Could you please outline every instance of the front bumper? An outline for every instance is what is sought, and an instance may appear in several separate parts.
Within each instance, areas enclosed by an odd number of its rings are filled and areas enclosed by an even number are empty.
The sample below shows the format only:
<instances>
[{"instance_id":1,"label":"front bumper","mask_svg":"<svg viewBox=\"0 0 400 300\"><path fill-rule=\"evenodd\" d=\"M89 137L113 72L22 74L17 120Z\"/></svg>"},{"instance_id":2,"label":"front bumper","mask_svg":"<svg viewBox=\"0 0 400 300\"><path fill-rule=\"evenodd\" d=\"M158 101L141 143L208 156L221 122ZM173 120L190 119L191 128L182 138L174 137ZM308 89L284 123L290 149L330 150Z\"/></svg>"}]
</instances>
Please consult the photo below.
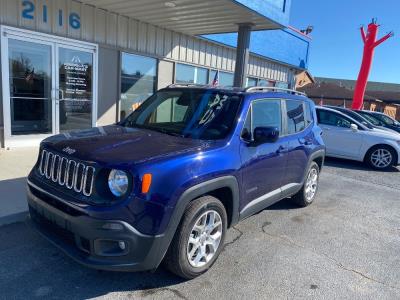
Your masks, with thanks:
<instances>
[{"instance_id":1,"label":"front bumper","mask_svg":"<svg viewBox=\"0 0 400 300\"><path fill-rule=\"evenodd\" d=\"M156 269L160 263L165 253L167 239L164 235L152 236L142 234L126 222L115 220L106 220L93 218L69 207L68 210L57 208L51 204L58 200L38 187L28 182L27 195L30 214L30 223L45 237L69 256L85 266L97 269L113 271L143 271Z\"/></svg>"}]
</instances>

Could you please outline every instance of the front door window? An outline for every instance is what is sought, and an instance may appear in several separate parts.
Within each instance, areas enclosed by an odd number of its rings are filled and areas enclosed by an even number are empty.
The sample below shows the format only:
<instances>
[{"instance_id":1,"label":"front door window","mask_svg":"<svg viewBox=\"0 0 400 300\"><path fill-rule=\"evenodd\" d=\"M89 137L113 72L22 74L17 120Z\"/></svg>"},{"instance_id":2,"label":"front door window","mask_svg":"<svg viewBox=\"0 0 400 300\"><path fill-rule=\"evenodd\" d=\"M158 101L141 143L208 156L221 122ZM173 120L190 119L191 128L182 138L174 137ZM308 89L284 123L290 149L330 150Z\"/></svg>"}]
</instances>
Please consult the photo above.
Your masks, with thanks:
<instances>
[{"instance_id":1,"label":"front door window","mask_svg":"<svg viewBox=\"0 0 400 300\"><path fill-rule=\"evenodd\" d=\"M36 43L17 40L13 39L9 39L9 77L10 99L11 135L44 134L52 133L52 103L51 99L52 81L51 63L52 55L52 49L50 45Z\"/></svg>"}]
</instances>

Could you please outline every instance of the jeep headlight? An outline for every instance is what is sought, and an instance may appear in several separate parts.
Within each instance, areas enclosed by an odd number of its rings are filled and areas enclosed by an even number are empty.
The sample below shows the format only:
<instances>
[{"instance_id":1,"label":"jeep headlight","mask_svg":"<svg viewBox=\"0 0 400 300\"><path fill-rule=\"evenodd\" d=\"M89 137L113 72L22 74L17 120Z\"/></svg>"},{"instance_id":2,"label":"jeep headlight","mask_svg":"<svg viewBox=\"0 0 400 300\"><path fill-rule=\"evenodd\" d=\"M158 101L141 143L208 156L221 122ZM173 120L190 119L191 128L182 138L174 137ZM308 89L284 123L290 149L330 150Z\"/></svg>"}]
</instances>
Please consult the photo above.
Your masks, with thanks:
<instances>
[{"instance_id":1,"label":"jeep headlight","mask_svg":"<svg viewBox=\"0 0 400 300\"><path fill-rule=\"evenodd\" d=\"M113 195L117 196L115 197L120 197L125 195L126 194L128 190L129 184L128 174L124 171L112 169L110 173L108 179L108 184L109 188Z\"/></svg>"}]
</instances>

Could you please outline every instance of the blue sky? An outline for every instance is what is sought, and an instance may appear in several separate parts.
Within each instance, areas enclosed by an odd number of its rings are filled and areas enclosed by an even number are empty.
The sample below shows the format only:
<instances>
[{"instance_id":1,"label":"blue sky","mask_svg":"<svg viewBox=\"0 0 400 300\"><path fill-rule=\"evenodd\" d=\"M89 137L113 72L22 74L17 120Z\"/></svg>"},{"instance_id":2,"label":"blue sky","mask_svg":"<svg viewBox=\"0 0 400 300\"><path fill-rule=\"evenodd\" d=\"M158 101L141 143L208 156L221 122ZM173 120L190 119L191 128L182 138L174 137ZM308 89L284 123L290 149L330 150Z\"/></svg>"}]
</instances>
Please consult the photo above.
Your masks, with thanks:
<instances>
[{"instance_id":1,"label":"blue sky","mask_svg":"<svg viewBox=\"0 0 400 300\"><path fill-rule=\"evenodd\" d=\"M367 25L373 17L377 17L380 25L379 38L391 30L395 31L395 36L376 48L375 57L370 77L371 81L400 83L400 0L323 0L292 0L291 17L291 24L298 28L305 28L309 25L314 25L314 30L312 34L313 39L311 47L309 68L312 74L317 77L328 77L348 79L356 79L360 68L363 46L359 29L362 24Z\"/></svg>"}]
</instances>

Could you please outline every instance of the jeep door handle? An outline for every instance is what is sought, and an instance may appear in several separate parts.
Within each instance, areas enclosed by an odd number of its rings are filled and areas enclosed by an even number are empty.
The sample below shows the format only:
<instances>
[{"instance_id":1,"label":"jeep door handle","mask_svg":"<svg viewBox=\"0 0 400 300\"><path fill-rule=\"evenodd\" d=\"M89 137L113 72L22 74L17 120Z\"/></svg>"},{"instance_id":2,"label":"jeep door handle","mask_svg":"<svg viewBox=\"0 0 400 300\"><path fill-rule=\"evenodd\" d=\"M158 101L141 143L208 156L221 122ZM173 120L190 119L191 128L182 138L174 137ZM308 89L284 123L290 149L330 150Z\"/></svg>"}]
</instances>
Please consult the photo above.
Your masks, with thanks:
<instances>
[{"instance_id":1,"label":"jeep door handle","mask_svg":"<svg viewBox=\"0 0 400 300\"><path fill-rule=\"evenodd\" d=\"M299 138L299 143L302 145L306 145L307 146L312 145L312 142L309 141L305 139L301 138L300 140Z\"/></svg>"},{"instance_id":2,"label":"jeep door handle","mask_svg":"<svg viewBox=\"0 0 400 300\"><path fill-rule=\"evenodd\" d=\"M281 146L277 149L276 153L279 154L286 153L288 150L288 148L283 146Z\"/></svg>"}]
</instances>

